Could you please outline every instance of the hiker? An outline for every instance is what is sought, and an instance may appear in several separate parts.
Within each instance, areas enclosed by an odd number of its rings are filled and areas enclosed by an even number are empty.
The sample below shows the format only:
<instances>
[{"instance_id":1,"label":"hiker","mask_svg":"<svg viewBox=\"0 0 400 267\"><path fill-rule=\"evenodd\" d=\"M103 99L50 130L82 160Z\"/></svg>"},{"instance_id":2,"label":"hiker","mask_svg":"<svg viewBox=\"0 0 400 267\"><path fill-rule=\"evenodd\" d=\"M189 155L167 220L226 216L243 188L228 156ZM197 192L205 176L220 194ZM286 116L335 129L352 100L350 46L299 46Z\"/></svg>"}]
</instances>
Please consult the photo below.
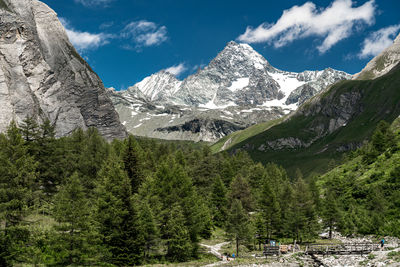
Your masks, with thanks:
<instances>
[{"instance_id":1,"label":"hiker","mask_svg":"<svg viewBox=\"0 0 400 267\"><path fill-rule=\"evenodd\" d=\"M380 242L381 246L381 250L384 250L384 245L385 241L383 237L382 240Z\"/></svg>"}]
</instances>

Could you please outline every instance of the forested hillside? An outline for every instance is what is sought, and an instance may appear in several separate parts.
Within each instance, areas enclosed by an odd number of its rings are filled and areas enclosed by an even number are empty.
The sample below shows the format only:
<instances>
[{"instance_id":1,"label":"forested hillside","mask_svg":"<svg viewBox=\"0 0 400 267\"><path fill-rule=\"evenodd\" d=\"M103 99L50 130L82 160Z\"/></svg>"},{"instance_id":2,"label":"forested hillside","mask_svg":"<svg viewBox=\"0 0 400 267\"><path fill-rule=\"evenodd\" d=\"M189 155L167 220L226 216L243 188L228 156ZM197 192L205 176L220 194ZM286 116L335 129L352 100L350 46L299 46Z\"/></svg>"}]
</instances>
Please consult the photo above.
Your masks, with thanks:
<instances>
[{"instance_id":1,"label":"forested hillside","mask_svg":"<svg viewBox=\"0 0 400 267\"><path fill-rule=\"evenodd\" d=\"M54 138L54 129L48 121L39 126L29 116L19 128L13 121L5 134L0 134L0 258L2 266L19 264L44 264L50 266L81 265L108 265L123 266L150 263L183 262L199 257L199 241L210 237L216 226L223 229L237 246L253 246L270 238L301 241L313 241L322 230L336 228L347 234L388 234L399 236L399 197L398 190L399 163L398 134L393 133L383 121L373 136L371 143L355 154L349 163L334 170L319 179L311 178L304 180L299 169L294 177L288 177L284 169L274 164L263 165L254 163L246 153L242 152L232 155L226 153L212 154L207 146L194 147L189 144L173 143L158 143L154 140L142 139L136 140L132 135L122 141L106 142L94 128L87 131L76 130L71 136L58 139Z\"/></svg>"},{"instance_id":2,"label":"forested hillside","mask_svg":"<svg viewBox=\"0 0 400 267\"><path fill-rule=\"evenodd\" d=\"M372 137L370 142L347 157L346 163L332 170L320 178L319 182L324 190L324 202L330 206L330 214L327 214L329 221L329 226L336 227L343 233L348 235L357 234L368 234L373 233L381 235L400 236L400 214L399 210L400 204L400 133L396 128L398 124L398 119L392 129L387 122L380 122Z\"/></svg>"}]
</instances>

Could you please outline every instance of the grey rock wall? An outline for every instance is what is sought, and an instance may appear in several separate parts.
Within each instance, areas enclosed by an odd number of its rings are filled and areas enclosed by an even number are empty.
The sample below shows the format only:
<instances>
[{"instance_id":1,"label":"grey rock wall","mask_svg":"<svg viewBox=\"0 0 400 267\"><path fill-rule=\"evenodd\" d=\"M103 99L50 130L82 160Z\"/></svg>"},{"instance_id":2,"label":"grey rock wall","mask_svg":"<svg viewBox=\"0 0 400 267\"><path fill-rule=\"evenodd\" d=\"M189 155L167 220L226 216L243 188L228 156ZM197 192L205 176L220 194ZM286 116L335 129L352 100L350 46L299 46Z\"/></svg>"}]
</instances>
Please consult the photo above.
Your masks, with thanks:
<instances>
[{"instance_id":1,"label":"grey rock wall","mask_svg":"<svg viewBox=\"0 0 400 267\"><path fill-rule=\"evenodd\" d=\"M110 140L114 138L122 138L126 136L126 132L101 80L77 52L69 41L66 32L57 17L56 13L45 4L36 0L3 0L6 6L0 9L0 131L4 131L12 119L19 123L28 115L32 116L40 122L48 118L56 127L56 133L58 137L67 135L77 128L87 129L89 127L96 127L103 136Z\"/></svg>"}]
</instances>

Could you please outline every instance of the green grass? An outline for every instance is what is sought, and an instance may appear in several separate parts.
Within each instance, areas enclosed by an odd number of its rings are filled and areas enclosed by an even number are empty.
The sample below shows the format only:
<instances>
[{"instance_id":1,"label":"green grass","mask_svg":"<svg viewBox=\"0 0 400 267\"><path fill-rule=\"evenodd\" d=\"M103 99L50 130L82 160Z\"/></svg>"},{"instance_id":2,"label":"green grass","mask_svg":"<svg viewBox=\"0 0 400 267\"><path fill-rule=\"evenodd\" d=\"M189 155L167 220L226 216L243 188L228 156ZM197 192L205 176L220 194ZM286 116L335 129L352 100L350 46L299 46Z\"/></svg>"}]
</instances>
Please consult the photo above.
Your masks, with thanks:
<instances>
[{"instance_id":1,"label":"green grass","mask_svg":"<svg viewBox=\"0 0 400 267\"><path fill-rule=\"evenodd\" d=\"M400 116L400 66L398 66L388 74L374 80L350 81L344 81L334 85L319 100L322 107L329 105L336 108L344 96L350 92L360 94L361 98L354 104L357 108L355 113L345 127L340 128L324 137L317 140L307 148L288 149L259 151L258 148L267 142L286 137L297 137L305 143L316 137L317 133L311 129L319 125L329 126L330 118L322 112L315 111L311 117L300 114L293 115L291 118L249 138L231 147L231 151L242 149L246 150L253 159L262 163L274 162L286 168L291 176L298 167L306 177L314 173L319 174L323 173L342 162L343 152L336 150L341 146L350 144L359 145L365 140L369 138L379 121L384 120L391 123ZM316 107L308 103L308 107L301 108L307 111ZM334 166L329 166L334 162Z\"/></svg>"},{"instance_id":2,"label":"green grass","mask_svg":"<svg viewBox=\"0 0 400 267\"><path fill-rule=\"evenodd\" d=\"M337 177L345 175L351 175L357 178L357 184L360 185L366 186L367 188L372 187L378 184L384 184L389 178L391 173L400 161L400 151L397 151L388 157L384 153L378 157L376 161L369 165L365 165L361 163L361 155L331 170L322 176L321 177L318 182L322 185L327 181L333 177Z\"/></svg>"},{"instance_id":3,"label":"green grass","mask_svg":"<svg viewBox=\"0 0 400 267\"><path fill-rule=\"evenodd\" d=\"M400 117L398 117L398 118L394 120L391 126L391 129L396 133L400 132Z\"/></svg>"},{"instance_id":4,"label":"green grass","mask_svg":"<svg viewBox=\"0 0 400 267\"><path fill-rule=\"evenodd\" d=\"M206 146L210 146L211 144L212 143L201 141L202 142L197 142L185 140L170 140L153 138L140 136L135 136L135 139L138 140L139 144L142 141L146 142L151 141L153 141L159 144L173 144L177 146L178 147L190 147L197 150L200 149L201 149Z\"/></svg>"},{"instance_id":5,"label":"green grass","mask_svg":"<svg viewBox=\"0 0 400 267\"><path fill-rule=\"evenodd\" d=\"M210 245L214 245L228 241L226 234L226 233L222 228L218 228L218 226L213 232L211 238L209 239L204 239L200 241L201 244Z\"/></svg>"},{"instance_id":6,"label":"green grass","mask_svg":"<svg viewBox=\"0 0 400 267\"><path fill-rule=\"evenodd\" d=\"M390 252L389 252L387 256L389 257L387 258L394 260L396 262L400 262L400 251L392 251Z\"/></svg>"},{"instance_id":7,"label":"green grass","mask_svg":"<svg viewBox=\"0 0 400 267\"><path fill-rule=\"evenodd\" d=\"M211 148L212 152L216 153L221 151L225 143L229 140L229 145L226 145L225 150L249 138L265 131L271 127L281 122L285 118L279 118L279 119L257 124L249 127L243 130L238 131L226 136L211 146Z\"/></svg>"},{"instance_id":8,"label":"green grass","mask_svg":"<svg viewBox=\"0 0 400 267\"><path fill-rule=\"evenodd\" d=\"M381 71L385 68L385 64L387 60L386 55L383 55L378 58L377 57L375 68L377 71ZM375 76L373 72L373 70L369 70L371 71L365 71L357 78L360 80L367 80L375 78Z\"/></svg>"}]
</instances>

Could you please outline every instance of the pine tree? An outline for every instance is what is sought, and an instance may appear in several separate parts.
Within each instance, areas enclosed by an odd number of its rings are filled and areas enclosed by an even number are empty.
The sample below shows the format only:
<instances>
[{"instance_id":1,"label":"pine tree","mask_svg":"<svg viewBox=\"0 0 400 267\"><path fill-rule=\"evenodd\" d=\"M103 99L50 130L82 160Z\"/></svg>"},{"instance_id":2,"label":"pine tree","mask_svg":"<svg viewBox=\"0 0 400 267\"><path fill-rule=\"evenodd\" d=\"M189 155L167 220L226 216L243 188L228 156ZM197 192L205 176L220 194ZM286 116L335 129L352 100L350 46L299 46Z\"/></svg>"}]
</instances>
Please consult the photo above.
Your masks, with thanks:
<instances>
[{"instance_id":1,"label":"pine tree","mask_svg":"<svg viewBox=\"0 0 400 267\"><path fill-rule=\"evenodd\" d=\"M84 178L83 180L83 184L86 189L88 194L91 194L96 185L96 181L97 175L103 164L105 159L107 159L109 148L106 142L99 133L96 128L89 128L84 135L83 140L80 145L82 146L76 148L78 153L77 158L78 162L77 163L80 171Z\"/></svg>"},{"instance_id":2,"label":"pine tree","mask_svg":"<svg viewBox=\"0 0 400 267\"><path fill-rule=\"evenodd\" d=\"M123 169L123 164L113 151L110 155L99 172L99 181L96 190L97 203L96 212L96 219L99 225L99 229L103 242L111 253L111 257L108 261L113 264L118 265L132 265L140 263L142 261L144 245L144 240L140 239L137 210L133 203L133 197L130 180Z\"/></svg>"},{"instance_id":3,"label":"pine tree","mask_svg":"<svg viewBox=\"0 0 400 267\"><path fill-rule=\"evenodd\" d=\"M238 175L232 182L230 188L229 198L231 202L235 199L236 199L240 200L242 204L246 211L252 211L254 203L249 184L245 178L244 178L240 175Z\"/></svg>"},{"instance_id":4,"label":"pine tree","mask_svg":"<svg viewBox=\"0 0 400 267\"><path fill-rule=\"evenodd\" d=\"M217 176L214 182L212 190L211 199L213 210L213 220L216 225L222 227L226 221L228 210L227 192L226 188L221 179L220 176Z\"/></svg>"},{"instance_id":5,"label":"pine tree","mask_svg":"<svg viewBox=\"0 0 400 267\"><path fill-rule=\"evenodd\" d=\"M59 224L55 226L57 234L55 235L53 249L56 255L56 265L84 265L98 263L100 255L99 254L100 249L98 235L91 216L91 208L78 174L74 173L61 188L54 198L54 207L53 216Z\"/></svg>"},{"instance_id":6,"label":"pine tree","mask_svg":"<svg viewBox=\"0 0 400 267\"><path fill-rule=\"evenodd\" d=\"M266 230L265 224L265 220L263 215L261 212L257 212L256 215L254 222L254 226L256 239L258 243L259 249L260 251L261 249L261 244L263 244L267 238L267 234L265 230Z\"/></svg>"},{"instance_id":7,"label":"pine tree","mask_svg":"<svg viewBox=\"0 0 400 267\"><path fill-rule=\"evenodd\" d=\"M39 139L40 133L39 125L33 117L28 115L22 122L20 126L22 136L29 148L28 151L31 155L36 155L37 151L37 145L36 141Z\"/></svg>"},{"instance_id":8,"label":"pine tree","mask_svg":"<svg viewBox=\"0 0 400 267\"><path fill-rule=\"evenodd\" d=\"M338 200L337 202L338 196L334 193L336 192L330 191L328 188L328 190L323 201L323 205L322 216L325 227L328 227L329 231L329 239L332 239L332 232L335 226L337 226L341 221L341 213L338 204Z\"/></svg>"},{"instance_id":9,"label":"pine tree","mask_svg":"<svg viewBox=\"0 0 400 267\"><path fill-rule=\"evenodd\" d=\"M316 232L317 220L313 201L311 193L308 186L303 179L299 178L294 185L294 189L293 202L291 206L291 224L293 237L297 240L302 241L304 237L307 238L314 237Z\"/></svg>"},{"instance_id":10,"label":"pine tree","mask_svg":"<svg viewBox=\"0 0 400 267\"><path fill-rule=\"evenodd\" d=\"M169 214L167 223L165 233L167 237L167 247L168 245L167 253L167 257L172 261L177 261L182 262L186 261L191 257L193 248L190 238L190 234L185 221L182 208L177 204L171 207L171 210Z\"/></svg>"},{"instance_id":11,"label":"pine tree","mask_svg":"<svg viewBox=\"0 0 400 267\"><path fill-rule=\"evenodd\" d=\"M264 178L261 190L261 194L259 202L259 208L263 216L265 230L267 239L271 239L273 235L278 233L280 229L281 220L280 216L281 216L279 203L275 192L272 190L268 179Z\"/></svg>"},{"instance_id":12,"label":"pine tree","mask_svg":"<svg viewBox=\"0 0 400 267\"><path fill-rule=\"evenodd\" d=\"M131 182L132 192L137 193L140 186L143 181L142 162L142 151L139 145L133 136L130 134L126 141L125 148L122 153L122 157L124 165L124 168Z\"/></svg>"},{"instance_id":13,"label":"pine tree","mask_svg":"<svg viewBox=\"0 0 400 267\"><path fill-rule=\"evenodd\" d=\"M217 174L216 166L216 162L209 149L210 148L203 148L202 153L198 153L200 157L195 160L196 161L195 165L191 169L190 176L193 177L193 183L198 189L200 194L205 195L209 195L213 182L214 178Z\"/></svg>"},{"instance_id":14,"label":"pine tree","mask_svg":"<svg viewBox=\"0 0 400 267\"><path fill-rule=\"evenodd\" d=\"M250 237L250 228L248 215L242 205L241 201L235 198L232 203L231 208L229 214L227 226L227 232L232 236L235 241L236 247L236 256L239 256L239 247L242 241L248 240Z\"/></svg>"},{"instance_id":15,"label":"pine tree","mask_svg":"<svg viewBox=\"0 0 400 267\"><path fill-rule=\"evenodd\" d=\"M66 157L67 151L59 149L57 146L57 143L55 137L55 126L51 124L48 119L43 122L40 126L40 131L38 139L38 151L37 156L39 177L41 186L43 186L46 194L53 194L56 192L56 188L60 183L63 177L63 173L59 163L60 159Z\"/></svg>"},{"instance_id":16,"label":"pine tree","mask_svg":"<svg viewBox=\"0 0 400 267\"><path fill-rule=\"evenodd\" d=\"M290 237L293 236L293 218L292 214L294 210L294 203L295 203L293 199L294 197L293 187L291 183L286 183L284 186L283 192L282 196L280 200L281 201L280 205L281 213L281 231L282 235L286 237Z\"/></svg>"},{"instance_id":17,"label":"pine tree","mask_svg":"<svg viewBox=\"0 0 400 267\"><path fill-rule=\"evenodd\" d=\"M0 134L0 220L3 226L0 229L0 246L2 249L0 252L0 263L8 264L18 256L18 243L23 242L27 237L25 232L21 229L20 224L23 218L27 213L32 203L32 189L37 176L36 171L37 164L28 152L21 134L14 121L11 123L7 130L6 135Z\"/></svg>"},{"instance_id":18,"label":"pine tree","mask_svg":"<svg viewBox=\"0 0 400 267\"><path fill-rule=\"evenodd\" d=\"M162 163L155 175L152 185L151 192L154 196L152 205L160 211L157 213L159 222L162 226L167 223L170 209L175 205L179 205L182 209L185 220L185 224L188 230L193 250L191 255L196 255L198 246L199 236L209 224L209 211L201 198L197 194L196 189L193 185L192 181L182 167L174 161L171 157L167 162ZM166 239L166 234L164 229L162 229L161 234L162 238Z\"/></svg>"},{"instance_id":19,"label":"pine tree","mask_svg":"<svg viewBox=\"0 0 400 267\"><path fill-rule=\"evenodd\" d=\"M146 201L142 201L139 208L138 220L139 234L139 240L143 240L145 248L144 253L144 258L147 258L150 254L151 248L156 245L159 238L159 230L154 216L152 211L149 205ZM135 201L139 203L139 200Z\"/></svg>"}]
</instances>

